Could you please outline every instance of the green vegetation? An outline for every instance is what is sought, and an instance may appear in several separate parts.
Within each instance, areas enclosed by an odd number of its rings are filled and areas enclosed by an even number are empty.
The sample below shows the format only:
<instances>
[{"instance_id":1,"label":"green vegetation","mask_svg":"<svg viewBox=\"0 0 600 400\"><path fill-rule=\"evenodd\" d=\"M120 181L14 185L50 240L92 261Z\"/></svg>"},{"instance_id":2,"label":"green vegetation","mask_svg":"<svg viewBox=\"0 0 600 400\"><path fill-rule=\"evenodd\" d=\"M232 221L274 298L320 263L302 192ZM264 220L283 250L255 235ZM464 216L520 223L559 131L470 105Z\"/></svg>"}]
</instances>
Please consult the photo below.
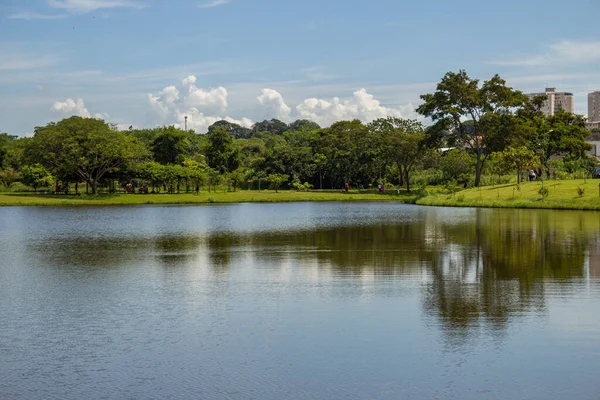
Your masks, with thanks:
<instances>
[{"instance_id":1,"label":"green vegetation","mask_svg":"<svg viewBox=\"0 0 600 400\"><path fill-rule=\"evenodd\" d=\"M217 203L266 202L295 202L318 201L399 201L414 202L416 196L398 195L394 192L390 194L369 193L353 191L348 193L336 192L299 192L286 190L278 193L274 191L248 191L226 192L222 190L210 192L203 191L199 194L192 193L172 194L118 194L84 195L66 195L19 193L0 193L0 206L49 206L64 205L75 206L82 205L86 206L160 204L192 204Z\"/></svg>"},{"instance_id":2,"label":"green vegetation","mask_svg":"<svg viewBox=\"0 0 600 400\"><path fill-rule=\"evenodd\" d=\"M300 120L288 124L275 119L256 123L251 129L226 121L219 121L210 126L207 134L185 131L172 126L120 131L114 126L100 119L73 117L35 128L33 138L19 138L4 133L0 134L0 190L18 192L27 191L62 194L64 202L80 202L82 198L69 196L73 193L99 195L98 202L204 202L205 192L213 193L213 201L252 201L266 187L291 198L316 199L324 193L308 194L312 188L341 191L348 187L358 193L381 187L388 191L405 190L404 200L434 201L424 190L429 187L432 192L456 192L458 188L485 187L484 191L492 190L489 186L512 183L516 177L517 185L526 177L564 180L590 177L599 162L585 153L590 147L586 142L585 117L560 112L548 118L541 111L543 96L530 100L520 92L511 88L497 75L482 83L460 71L446 73L433 93L421 96L424 102L416 111L434 122L426 128L420 121L397 118L381 118L366 124L360 121L340 121L325 129L310 121ZM14 194L2 201L8 204L18 197L25 203L44 203L43 198ZM550 188L544 195L544 206L564 201ZM116 195L125 194L168 194L172 197L150 197L145 201ZM243 194L221 197L219 187L234 193L241 189ZM593 190L584 190L578 200L590 199ZM466 191L461 197L469 200L471 191ZM178 198L172 196L184 192L189 195ZM511 204L520 204L526 200L513 200ZM59 200L48 196L49 202ZM290 189L300 193L287 193Z\"/></svg>"},{"instance_id":3,"label":"green vegetation","mask_svg":"<svg viewBox=\"0 0 600 400\"><path fill-rule=\"evenodd\" d=\"M453 193L444 193L430 194L416 200L416 204L423 205L473 207L524 208L572 209L589 210L600 210L600 180L569 180L565 181L544 181L544 196L542 196L542 185L541 181L531 182L525 182L518 185L512 184L468 189Z\"/></svg>"}]
</instances>

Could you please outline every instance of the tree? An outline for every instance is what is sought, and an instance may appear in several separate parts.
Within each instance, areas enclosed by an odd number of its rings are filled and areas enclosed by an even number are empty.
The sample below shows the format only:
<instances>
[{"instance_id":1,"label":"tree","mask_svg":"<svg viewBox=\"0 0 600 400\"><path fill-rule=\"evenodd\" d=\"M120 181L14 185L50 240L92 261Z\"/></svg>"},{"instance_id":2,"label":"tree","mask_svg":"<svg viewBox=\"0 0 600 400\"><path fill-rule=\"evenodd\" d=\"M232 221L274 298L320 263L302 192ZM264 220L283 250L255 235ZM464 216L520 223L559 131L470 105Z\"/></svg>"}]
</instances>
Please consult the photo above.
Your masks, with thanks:
<instances>
[{"instance_id":1,"label":"tree","mask_svg":"<svg viewBox=\"0 0 600 400\"><path fill-rule=\"evenodd\" d=\"M112 128L102 120L74 116L55 123L50 123L44 127L36 127L34 136L29 143L26 149L26 158L33 163L39 162L59 179L76 175L91 186L93 195L97 193L98 181L107 174L123 166L129 162L143 158L147 154L145 147L133 138Z\"/></svg>"},{"instance_id":2,"label":"tree","mask_svg":"<svg viewBox=\"0 0 600 400\"><path fill-rule=\"evenodd\" d=\"M256 134L262 132L266 132L278 135L281 135L289 129L287 124L277 119L273 119L269 120L263 120L265 121L255 123L252 128L252 134Z\"/></svg>"},{"instance_id":3,"label":"tree","mask_svg":"<svg viewBox=\"0 0 600 400\"><path fill-rule=\"evenodd\" d=\"M166 175L165 166L156 162L147 162L138 164L135 173L138 177L147 183L151 185L153 192L162 185L164 185L166 181Z\"/></svg>"},{"instance_id":4,"label":"tree","mask_svg":"<svg viewBox=\"0 0 600 400\"><path fill-rule=\"evenodd\" d=\"M448 72L438 85L435 93L422 95L423 104L417 108L417 112L432 119L436 126L434 132L443 132L448 144L466 148L475 155L475 186L479 186L484 165L490 154L495 151L501 151L509 145L515 132L509 129L513 124L514 114L527 103L527 97L520 92L506 86L506 82L497 75L486 81L480 87L479 80L470 78L465 71L461 69L458 73Z\"/></svg>"},{"instance_id":5,"label":"tree","mask_svg":"<svg viewBox=\"0 0 600 400\"><path fill-rule=\"evenodd\" d=\"M10 188L14 182L18 181L20 176L19 173L14 170L9 168L10 169L0 170L0 184L6 188Z\"/></svg>"},{"instance_id":6,"label":"tree","mask_svg":"<svg viewBox=\"0 0 600 400\"><path fill-rule=\"evenodd\" d=\"M546 117L545 121L537 126L537 135L531 139L532 146L539 154L541 163L548 172L550 168L549 161L555 156L560 155L564 155L566 161L571 161L581 159L586 157L586 151L590 150L592 146L585 142L590 133L585 129L585 120L583 116L569 113L560 109L555 115Z\"/></svg>"},{"instance_id":7,"label":"tree","mask_svg":"<svg viewBox=\"0 0 600 400\"><path fill-rule=\"evenodd\" d=\"M195 187L199 189L207 180L207 165L202 157L201 162L196 160L189 159L184 160L183 165L188 171L188 175Z\"/></svg>"},{"instance_id":8,"label":"tree","mask_svg":"<svg viewBox=\"0 0 600 400\"><path fill-rule=\"evenodd\" d=\"M218 128L223 128L228 131L233 138L237 139L250 138L252 130L248 128L242 127L241 125L224 120L220 120L208 127L208 135L212 134Z\"/></svg>"},{"instance_id":9,"label":"tree","mask_svg":"<svg viewBox=\"0 0 600 400\"><path fill-rule=\"evenodd\" d=\"M18 140L17 136L6 134L8 133L0 133L0 169L4 167L8 167L11 157L11 150L15 145Z\"/></svg>"},{"instance_id":10,"label":"tree","mask_svg":"<svg viewBox=\"0 0 600 400\"><path fill-rule=\"evenodd\" d=\"M185 131L184 131L171 126L157 129L157 135L150 146L155 160L162 164L174 164L182 162L185 156L189 155L192 145L191 141L189 140Z\"/></svg>"},{"instance_id":11,"label":"tree","mask_svg":"<svg viewBox=\"0 0 600 400\"><path fill-rule=\"evenodd\" d=\"M316 154L314 158L314 162L318 171L319 177L319 187L321 191L323 189L323 185L322 183L325 172L325 169L328 163L327 157L323 154L319 153L317 154Z\"/></svg>"},{"instance_id":12,"label":"tree","mask_svg":"<svg viewBox=\"0 0 600 400\"><path fill-rule=\"evenodd\" d=\"M220 175L219 170L211 168L208 168L207 172L208 176L208 190L210 194L211 188L210 190L211 186L212 185L215 192L216 192L216 186L218 185L221 178L221 173Z\"/></svg>"},{"instance_id":13,"label":"tree","mask_svg":"<svg viewBox=\"0 0 600 400\"><path fill-rule=\"evenodd\" d=\"M244 181L245 174L242 168L239 168L229 173L229 178L231 183L233 187L233 191L236 192L237 189Z\"/></svg>"},{"instance_id":14,"label":"tree","mask_svg":"<svg viewBox=\"0 0 600 400\"><path fill-rule=\"evenodd\" d=\"M206 154L210 168L218 170L220 174L225 174L238 168L240 164L240 153L238 148L233 145L233 140L231 136L223 126L217 127L208 135L209 145L207 149Z\"/></svg>"},{"instance_id":15,"label":"tree","mask_svg":"<svg viewBox=\"0 0 600 400\"><path fill-rule=\"evenodd\" d=\"M267 178L267 176L265 172L263 171L254 171L253 176L253 181L257 181L258 183L258 187L259 193L261 190L261 182Z\"/></svg>"},{"instance_id":16,"label":"tree","mask_svg":"<svg viewBox=\"0 0 600 400\"><path fill-rule=\"evenodd\" d=\"M39 187L49 187L53 185L54 181L53 177L50 174L41 164L37 163L36 164L24 166L21 171L21 179L22 183L33 188L36 193Z\"/></svg>"},{"instance_id":17,"label":"tree","mask_svg":"<svg viewBox=\"0 0 600 400\"><path fill-rule=\"evenodd\" d=\"M270 174L267 178L271 185L271 189L274 189L277 193L282 184L286 183L289 179L289 176L284 174Z\"/></svg>"},{"instance_id":18,"label":"tree","mask_svg":"<svg viewBox=\"0 0 600 400\"><path fill-rule=\"evenodd\" d=\"M440 168L443 174L444 181L457 181L466 184L469 178L468 174L472 172L472 159L465 151L454 149L446 152L440 159Z\"/></svg>"},{"instance_id":19,"label":"tree","mask_svg":"<svg viewBox=\"0 0 600 400\"><path fill-rule=\"evenodd\" d=\"M536 168L539 164L539 159L535 152L525 146L521 146L516 148L510 146L500 153L500 157L506 169L516 169L518 176L517 184L521 184L521 173L523 169Z\"/></svg>"},{"instance_id":20,"label":"tree","mask_svg":"<svg viewBox=\"0 0 600 400\"><path fill-rule=\"evenodd\" d=\"M415 120L402 119L389 117L391 118L377 120L370 124L370 128L384 134L385 145L384 150L385 155L396 164L406 186L407 191L410 192L410 174L415 166L422 160L428 150L425 146L425 135L423 127L421 123Z\"/></svg>"},{"instance_id":21,"label":"tree","mask_svg":"<svg viewBox=\"0 0 600 400\"><path fill-rule=\"evenodd\" d=\"M322 128L315 122L309 120L303 119L299 119L289 124L289 130L294 131L312 131L317 130Z\"/></svg>"}]
</instances>

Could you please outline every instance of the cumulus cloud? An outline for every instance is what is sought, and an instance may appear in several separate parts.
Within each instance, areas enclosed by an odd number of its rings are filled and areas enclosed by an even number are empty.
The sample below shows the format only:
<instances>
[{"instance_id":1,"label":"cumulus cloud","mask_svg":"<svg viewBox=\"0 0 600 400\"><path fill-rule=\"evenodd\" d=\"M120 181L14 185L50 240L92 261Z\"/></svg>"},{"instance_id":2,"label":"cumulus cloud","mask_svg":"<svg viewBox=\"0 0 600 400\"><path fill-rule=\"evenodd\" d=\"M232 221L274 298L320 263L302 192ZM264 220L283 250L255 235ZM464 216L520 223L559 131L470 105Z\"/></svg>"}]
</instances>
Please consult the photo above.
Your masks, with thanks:
<instances>
[{"instance_id":1,"label":"cumulus cloud","mask_svg":"<svg viewBox=\"0 0 600 400\"><path fill-rule=\"evenodd\" d=\"M391 108L383 106L380 101L370 94L364 88L354 92L352 97L345 100L335 97L330 100L311 98L305 100L296 107L296 112L299 117L304 119L308 119L318 123L324 127L341 120L347 120L358 119L364 122L370 122L376 119L388 117L413 118L417 118L414 106L411 104L397 108Z\"/></svg>"},{"instance_id":2,"label":"cumulus cloud","mask_svg":"<svg viewBox=\"0 0 600 400\"><path fill-rule=\"evenodd\" d=\"M92 115L86 107L83 100L80 98L76 101L68 97L64 102L55 102L51 109L56 112L62 114L66 117L71 116L78 116L86 118L90 118ZM107 120L111 117L106 113L96 113L93 117L99 119Z\"/></svg>"},{"instance_id":3,"label":"cumulus cloud","mask_svg":"<svg viewBox=\"0 0 600 400\"><path fill-rule=\"evenodd\" d=\"M275 90L267 88L262 89L262 94L256 98L262 107L263 115L267 118L276 118L286 122L291 120L291 113L292 109L286 104L281 94Z\"/></svg>"},{"instance_id":4,"label":"cumulus cloud","mask_svg":"<svg viewBox=\"0 0 600 400\"><path fill-rule=\"evenodd\" d=\"M149 112L149 122L155 125L174 125L179 128L184 128L186 123L185 117L187 116L187 128L200 133L205 133L210 125L220 120L226 120L249 128L253 123L249 118L236 119L226 116L219 116L226 112L228 105L228 91L223 87L206 89L196 87L197 78L192 75L182 80L179 89L175 86L167 86L157 94L148 94Z\"/></svg>"},{"instance_id":5,"label":"cumulus cloud","mask_svg":"<svg viewBox=\"0 0 600 400\"><path fill-rule=\"evenodd\" d=\"M68 98L63 102L55 102L52 108L53 111L67 115L74 115L88 118L91 116L82 99L78 99L76 103L72 98Z\"/></svg>"}]
</instances>

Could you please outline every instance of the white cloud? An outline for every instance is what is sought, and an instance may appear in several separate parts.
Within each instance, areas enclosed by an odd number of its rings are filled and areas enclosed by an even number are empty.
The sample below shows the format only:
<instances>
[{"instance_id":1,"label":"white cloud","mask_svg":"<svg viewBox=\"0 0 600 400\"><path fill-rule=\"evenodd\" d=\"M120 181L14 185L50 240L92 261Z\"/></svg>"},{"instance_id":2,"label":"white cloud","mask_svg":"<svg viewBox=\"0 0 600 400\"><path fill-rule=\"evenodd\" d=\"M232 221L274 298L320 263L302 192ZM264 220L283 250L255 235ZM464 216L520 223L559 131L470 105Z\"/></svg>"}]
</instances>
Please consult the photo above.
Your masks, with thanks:
<instances>
[{"instance_id":1,"label":"white cloud","mask_svg":"<svg viewBox=\"0 0 600 400\"><path fill-rule=\"evenodd\" d=\"M200 107L207 112L225 112L228 106L227 100L228 94L227 90L223 87L219 87L206 90L195 86L197 78L192 75L182 80L182 87L185 91L185 94L184 98L185 106L189 108Z\"/></svg>"},{"instance_id":2,"label":"white cloud","mask_svg":"<svg viewBox=\"0 0 600 400\"><path fill-rule=\"evenodd\" d=\"M137 8L145 8L145 5L136 1L126 0L48 0L49 6L55 8L62 9L72 13L86 13L101 9L106 9L122 7Z\"/></svg>"},{"instance_id":3,"label":"white cloud","mask_svg":"<svg viewBox=\"0 0 600 400\"><path fill-rule=\"evenodd\" d=\"M410 104L396 108L389 108L382 105L380 101L376 99L363 88L354 92L352 97L345 100L335 97L330 101L322 99L312 98L306 99L296 107L297 115L302 118L309 119L318 123L324 127L341 120L347 120L358 119L364 122L369 122L375 119L389 117L414 118L418 117L412 104Z\"/></svg>"},{"instance_id":4,"label":"white cloud","mask_svg":"<svg viewBox=\"0 0 600 400\"><path fill-rule=\"evenodd\" d=\"M229 3L232 0L209 0L211 1L206 1L199 4L198 7L201 8L210 8L215 7Z\"/></svg>"},{"instance_id":5,"label":"white cloud","mask_svg":"<svg viewBox=\"0 0 600 400\"><path fill-rule=\"evenodd\" d=\"M78 99L76 103L72 98L68 98L63 102L55 102L52 108L53 111L67 115L74 115L88 118L91 116L82 99Z\"/></svg>"},{"instance_id":6,"label":"white cloud","mask_svg":"<svg viewBox=\"0 0 600 400\"><path fill-rule=\"evenodd\" d=\"M262 89L262 94L256 98L262 107L263 114L265 118L276 118L288 122L291 120L290 114L292 110L285 102L281 94L275 90L267 88Z\"/></svg>"},{"instance_id":7,"label":"white cloud","mask_svg":"<svg viewBox=\"0 0 600 400\"><path fill-rule=\"evenodd\" d=\"M210 125L220 120L225 120L249 127L254 123L246 117L239 120L229 117L220 117L220 113L226 112L228 105L227 99L228 93L226 89L222 87L206 89L196 87L197 77L189 76L182 80L180 89L174 86L167 86L156 95L148 94L148 102L150 107L148 117L150 123L156 125L164 124L168 125L172 124L179 128L185 128L185 119L187 115L187 128L200 133L205 133Z\"/></svg>"},{"instance_id":8,"label":"white cloud","mask_svg":"<svg viewBox=\"0 0 600 400\"><path fill-rule=\"evenodd\" d=\"M543 65L551 63L555 65L563 63L572 64L576 64L590 63L600 61L600 41L561 41L546 46L547 50L539 54L530 55L504 60L497 60L489 61L488 64L510 66L522 66L531 67Z\"/></svg>"},{"instance_id":9,"label":"white cloud","mask_svg":"<svg viewBox=\"0 0 600 400\"><path fill-rule=\"evenodd\" d=\"M86 118L92 117L91 113L89 111L86 107L83 100L80 97L76 102L72 99L68 98L63 102L55 102L51 109L55 112L63 114L64 117L73 116L78 116ZM95 113L93 117L99 119L108 120L110 119L110 115L106 113Z\"/></svg>"},{"instance_id":10,"label":"white cloud","mask_svg":"<svg viewBox=\"0 0 600 400\"><path fill-rule=\"evenodd\" d=\"M23 11L25 12L20 12L12 14L7 17L9 19L34 20L48 20L61 19L66 17L68 15L62 14L44 14L33 12Z\"/></svg>"}]
</instances>

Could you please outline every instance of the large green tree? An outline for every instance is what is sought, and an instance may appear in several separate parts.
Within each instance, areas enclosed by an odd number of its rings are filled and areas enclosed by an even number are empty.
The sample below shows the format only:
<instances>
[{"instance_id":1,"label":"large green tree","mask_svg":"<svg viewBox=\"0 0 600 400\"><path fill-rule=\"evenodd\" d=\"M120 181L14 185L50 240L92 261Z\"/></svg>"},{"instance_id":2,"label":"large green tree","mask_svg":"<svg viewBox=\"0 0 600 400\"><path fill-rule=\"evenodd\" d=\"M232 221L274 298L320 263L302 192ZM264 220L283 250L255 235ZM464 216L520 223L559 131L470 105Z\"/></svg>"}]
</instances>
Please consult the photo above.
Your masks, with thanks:
<instances>
[{"instance_id":1,"label":"large green tree","mask_svg":"<svg viewBox=\"0 0 600 400\"><path fill-rule=\"evenodd\" d=\"M191 155L192 149L192 143L187 132L176 128L172 126L157 129L157 134L151 144L151 149L155 160L162 164L172 164L181 163L185 158L187 156Z\"/></svg>"},{"instance_id":2,"label":"large green tree","mask_svg":"<svg viewBox=\"0 0 600 400\"><path fill-rule=\"evenodd\" d=\"M60 121L56 123L52 122L43 127L36 127L34 136L28 144L25 153L28 160L32 163L39 162L58 178L67 177L74 174L90 185L93 194L97 193L98 182L107 174L123 166L129 162L143 158L147 155L145 147L139 143L136 139L114 129L102 120L74 116Z\"/></svg>"},{"instance_id":3,"label":"large green tree","mask_svg":"<svg viewBox=\"0 0 600 400\"><path fill-rule=\"evenodd\" d=\"M547 117L543 123L538 125L536 134L531 140L531 145L538 153L541 162L547 171L549 171L549 162L554 156L563 155L566 161L571 161L585 158L586 152L591 149L591 145L585 142L590 133L585 129L585 118L580 115L573 114L560 110L555 115Z\"/></svg>"},{"instance_id":4,"label":"large green tree","mask_svg":"<svg viewBox=\"0 0 600 400\"><path fill-rule=\"evenodd\" d=\"M424 158L428 151L425 140L426 139L424 129L421 123L415 120L395 118L380 119L375 121L369 125L371 129L383 134L384 143L383 150L384 157L395 163L401 175L401 179L404 183L408 192L410 192L410 174L418 163Z\"/></svg>"},{"instance_id":5,"label":"large green tree","mask_svg":"<svg viewBox=\"0 0 600 400\"><path fill-rule=\"evenodd\" d=\"M232 138L227 129L221 126L222 127L216 127L208 136L209 144L206 153L207 160L210 168L218 170L221 175L222 175L235 170L240 166L240 153L238 147L234 146Z\"/></svg>"},{"instance_id":6,"label":"large green tree","mask_svg":"<svg viewBox=\"0 0 600 400\"><path fill-rule=\"evenodd\" d=\"M501 151L509 145L518 131L507 128L513 125L514 114L527 103L527 97L520 92L509 87L503 79L496 75L480 85L479 80L471 78L462 70L457 73L449 72L442 78L434 93L422 95L421 99L425 102L416 109L421 114L432 119L436 127L435 131L444 133L446 143L468 149L475 157L475 186L480 186L481 176L486 161L490 154L496 151Z\"/></svg>"}]
</instances>

